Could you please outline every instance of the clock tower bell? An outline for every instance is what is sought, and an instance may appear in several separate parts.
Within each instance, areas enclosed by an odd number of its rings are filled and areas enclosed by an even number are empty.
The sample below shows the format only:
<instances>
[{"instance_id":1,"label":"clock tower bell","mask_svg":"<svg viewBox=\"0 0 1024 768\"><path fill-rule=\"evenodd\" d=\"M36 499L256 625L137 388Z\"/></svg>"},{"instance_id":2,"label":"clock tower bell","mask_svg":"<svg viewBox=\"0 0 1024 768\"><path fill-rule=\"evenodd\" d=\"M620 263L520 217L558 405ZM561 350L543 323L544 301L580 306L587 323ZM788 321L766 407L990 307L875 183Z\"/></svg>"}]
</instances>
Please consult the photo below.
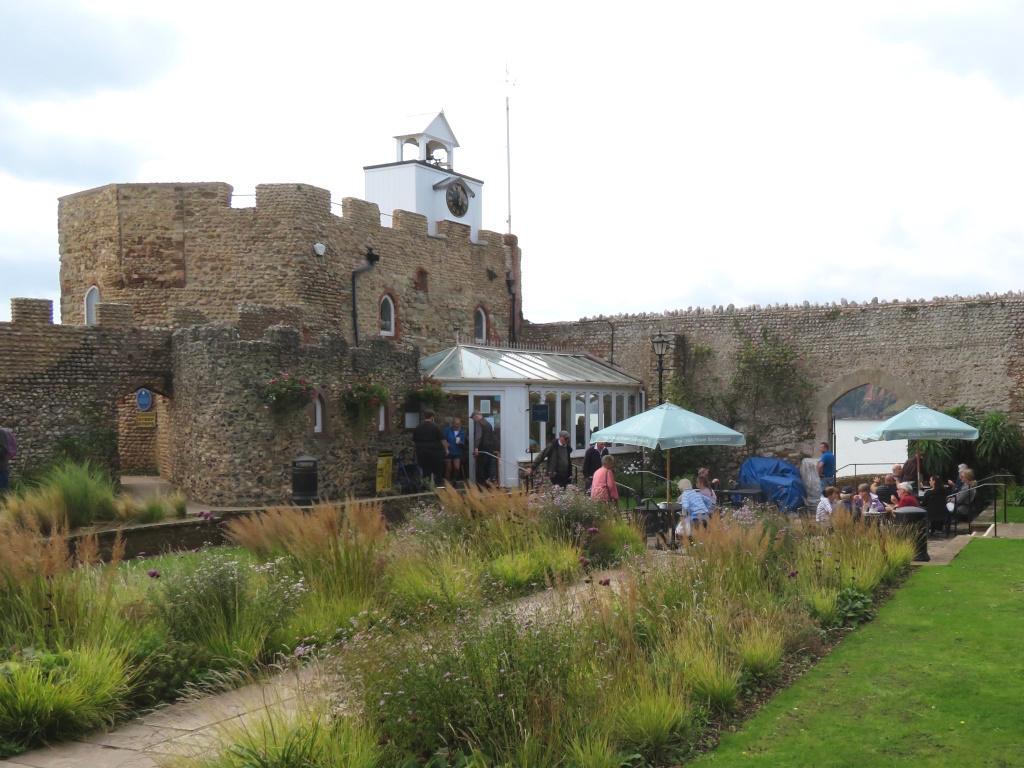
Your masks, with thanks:
<instances>
[{"instance_id":1,"label":"clock tower bell","mask_svg":"<svg viewBox=\"0 0 1024 768\"><path fill-rule=\"evenodd\" d=\"M396 134L396 162L364 167L365 181L365 200L378 204L384 225L390 225L390 218L395 210L405 210L426 216L429 235L436 235L438 221L447 220L469 225L471 241L476 242L482 219L482 181L456 172L453 165L454 149L459 145L443 112L435 114L412 116L406 132ZM406 148L409 144L417 148L416 158L405 159Z\"/></svg>"}]
</instances>

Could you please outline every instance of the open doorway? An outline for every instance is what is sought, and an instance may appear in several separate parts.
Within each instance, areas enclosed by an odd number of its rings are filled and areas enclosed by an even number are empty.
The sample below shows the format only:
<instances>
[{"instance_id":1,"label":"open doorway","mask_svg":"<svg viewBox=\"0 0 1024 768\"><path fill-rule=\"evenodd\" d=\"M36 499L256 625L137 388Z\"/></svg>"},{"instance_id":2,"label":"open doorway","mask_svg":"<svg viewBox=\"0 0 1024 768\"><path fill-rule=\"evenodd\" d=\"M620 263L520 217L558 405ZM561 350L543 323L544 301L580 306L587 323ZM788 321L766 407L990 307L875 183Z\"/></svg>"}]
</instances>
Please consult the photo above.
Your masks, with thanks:
<instances>
[{"instance_id":1,"label":"open doorway","mask_svg":"<svg viewBox=\"0 0 1024 768\"><path fill-rule=\"evenodd\" d=\"M879 424L899 412L898 395L876 384L865 384L846 392L832 403L829 416L831 445L836 458L837 476L885 475L894 464L903 462L907 455L907 441L887 441L863 444L856 440L856 436L870 431Z\"/></svg>"}]
</instances>

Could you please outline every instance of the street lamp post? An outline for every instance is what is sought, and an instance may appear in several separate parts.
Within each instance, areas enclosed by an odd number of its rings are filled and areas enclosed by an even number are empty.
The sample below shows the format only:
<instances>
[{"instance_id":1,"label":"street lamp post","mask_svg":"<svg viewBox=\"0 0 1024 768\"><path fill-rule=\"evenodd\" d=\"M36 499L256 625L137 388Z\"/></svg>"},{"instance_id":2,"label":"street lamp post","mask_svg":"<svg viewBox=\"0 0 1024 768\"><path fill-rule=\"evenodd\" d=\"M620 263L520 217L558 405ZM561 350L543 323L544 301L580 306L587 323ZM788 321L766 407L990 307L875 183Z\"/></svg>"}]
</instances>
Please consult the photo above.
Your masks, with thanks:
<instances>
[{"instance_id":1,"label":"street lamp post","mask_svg":"<svg viewBox=\"0 0 1024 768\"><path fill-rule=\"evenodd\" d=\"M657 335L653 337L651 341L654 353L658 359L658 401L659 405L663 404L663 374L664 370L663 361L665 354L667 354L670 344L670 340L660 330Z\"/></svg>"},{"instance_id":2,"label":"street lamp post","mask_svg":"<svg viewBox=\"0 0 1024 768\"><path fill-rule=\"evenodd\" d=\"M670 345L670 340L660 330L657 335L651 339L653 350L658 359L658 400L659 406L663 404L663 374L664 370L663 359ZM671 494L669 485L671 477L670 464L670 452L666 448L666 500L671 501Z\"/></svg>"}]
</instances>

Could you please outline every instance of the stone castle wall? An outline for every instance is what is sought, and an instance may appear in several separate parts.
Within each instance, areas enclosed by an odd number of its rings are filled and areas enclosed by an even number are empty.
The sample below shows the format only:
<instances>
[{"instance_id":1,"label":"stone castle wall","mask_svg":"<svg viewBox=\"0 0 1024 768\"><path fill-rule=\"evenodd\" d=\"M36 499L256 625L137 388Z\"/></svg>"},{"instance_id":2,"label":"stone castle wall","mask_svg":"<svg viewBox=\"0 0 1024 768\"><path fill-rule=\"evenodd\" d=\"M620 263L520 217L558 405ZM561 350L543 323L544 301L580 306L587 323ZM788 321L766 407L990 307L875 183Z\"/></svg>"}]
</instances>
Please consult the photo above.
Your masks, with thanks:
<instances>
[{"instance_id":1,"label":"stone castle wall","mask_svg":"<svg viewBox=\"0 0 1024 768\"><path fill-rule=\"evenodd\" d=\"M84 293L96 284L103 302L130 305L138 325L169 327L176 307L202 311L208 319L235 321L237 305L302 306L306 337L327 329L353 342L352 271L365 265L367 247L382 258L375 268L357 279L358 319L361 338L379 335L378 303L386 292L398 306L398 339L418 344L425 355L451 344L455 338L472 339L474 311L481 306L489 313L489 341L507 341L510 305L505 276L510 272L520 296L519 277L520 254L515 236L481 230L476 244L469 241L469 226L440 221L437 236L428 236L425 216L395 211L393 228L381 227L377 205L353 198L344 198L341 216L334 215L329 191L301 184L259 185L254 208L231 208L232 187L222 183L193 184L113 184L60 198L58 215L61 259L62 323L84 323ZM327 248L323 256L315 255L313 245L319 242Z\"/></svg>"},{"instance_id":2,"label":"stone castle wall","mask_svg":"<svg viewBox=\"0 0 1024 768\"><path fill-rule=\"evenodd\" d=\"M87 440L95 429L118 430L118 400L142 387L169 395L173 394L170 331L134 328L130 307L100 304L97 324L89 327L52 324L52 301L32 299L12 299L12 321L0 323L0 423L16 431L20 449L13 466L14 475L47 461L53 454L57 439L62 436Z\"/></svg>"},{"instance_id":3,"label":"stone castle wall","mask_svg":"<svg viewBox=\"0 0 1024 768\"><path fill-rule=\"evenodd\" d=\"M302 344L300 328L281 325L269 326L259 338L244 338L238 325L218 322L177 330L174 335L175 398L170 404L180 439L172 448L175 480L187 496L215 505L285 503L291 498L291 461L303 454L319 459L319 486L322 497L339 499L350 493L373 495L377 451L387 449L398 451L412 444L402 425L403 414L397 404L419 379L419 354L412 346L373 337L356 350L339 334L324 332L316 343ZM324 405L324 431L314 433L312 404L303 412L282 418L267 411L258 396L261 385L284 372L305 378L320 392ZM384 432L377 432L377 420L362 433L340 406L340 393L350 382L371 375L388 388L391 395Z\"/></svg>"},{"instance_id":4,"label":"stone castle wall","mask_svg":"<svg viewBox=\"0 0 1024 768\"><path fill-rule=\"evenodd\" d=\"M803 358L806 373L816 388L810 407L815 438L780 437L772 450L793 460L801 455L815 455L814 442L829 439L831 404L843 394L863 384L878 384L898 395L900 407L919 402L938 409L961 404L1007 411L1018 421L1024 417L1024 294L942 298L931 301L830 305L701 309L657 314L622 315L548 324L524 324L520 339L535 344L568 343L609 360L643 379L654 403L657 397L657 362L649 340L660 331L672 338L674 345L664 360L666 380L682 368L689 348L708 347L708 354L697 362L696 377L707 386L724 388L735 372L735 356L745 339L756 341L764 331L792 345Z\"/></svg>"}]
</instances>

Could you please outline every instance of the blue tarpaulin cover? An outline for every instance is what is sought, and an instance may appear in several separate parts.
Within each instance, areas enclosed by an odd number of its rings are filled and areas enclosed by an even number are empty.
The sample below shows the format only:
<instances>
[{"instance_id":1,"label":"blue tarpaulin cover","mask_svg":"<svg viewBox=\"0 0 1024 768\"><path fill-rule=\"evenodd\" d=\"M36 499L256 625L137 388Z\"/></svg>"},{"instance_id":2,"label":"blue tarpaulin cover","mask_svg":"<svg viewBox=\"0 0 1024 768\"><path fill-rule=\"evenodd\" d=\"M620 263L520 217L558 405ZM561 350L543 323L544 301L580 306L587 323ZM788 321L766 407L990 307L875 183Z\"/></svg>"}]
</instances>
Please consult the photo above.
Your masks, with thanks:
<instances>
[{"instance_id":1,"label":"blue tarpaulin cover","mask_svg":"<svg viewBox=\"0 0 1024 768\"><path fill-rule=\"evenodd\" d=\"M751 483L760 485L768 502L776 504L782 509L787 511L805 506L806 489L797 467L783 460L772 458L753 457L746 460L740 469L739 484Z\"/></svg>"}]
</instances>

